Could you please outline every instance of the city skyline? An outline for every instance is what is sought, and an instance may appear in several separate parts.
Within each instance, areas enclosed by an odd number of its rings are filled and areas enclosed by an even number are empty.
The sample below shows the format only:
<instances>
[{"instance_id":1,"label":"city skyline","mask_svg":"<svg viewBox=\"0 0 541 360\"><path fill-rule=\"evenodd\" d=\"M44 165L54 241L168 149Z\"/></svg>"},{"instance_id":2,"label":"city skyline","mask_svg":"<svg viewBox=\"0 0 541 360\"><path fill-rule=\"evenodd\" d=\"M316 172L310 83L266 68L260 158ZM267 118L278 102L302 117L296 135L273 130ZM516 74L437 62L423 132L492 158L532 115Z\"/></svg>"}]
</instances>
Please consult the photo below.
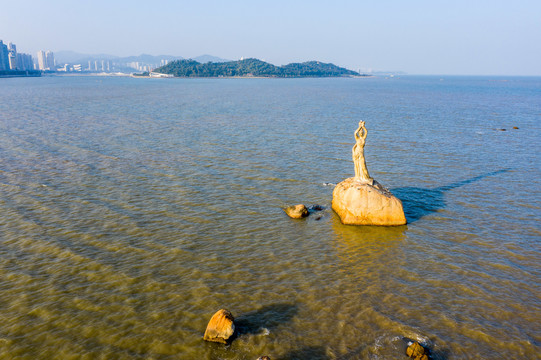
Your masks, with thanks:
<instances>
[{"instance_id":1,"label":"city skyline","mask_svg":"<svg viewBox=\"0 0 541 360\"><path fill-rule=\"evenodd\" d=\"M145 72L149 72L156 68L167 64L171 60L171 57L158 60L150 63L143 61L130 61L120 58L107 58L107 55L90 55L70 53L71 56L80 56L76 61L70 61L61 56L62 60L57 62L54 53L49 50L38 50L34 58L32 55L18 52L16 44L9 42L5 44L3 39L0 39L0 71L5 72L36 70L54 72L78 72L127 73L133 73L133 70ZM134 56L130 58L138 59L142 57ZM90 59L85 61L85 57Z\"/></svg>"},{"instance_id":2,"label":"city skyline","mask_svg":"<svg viewBox=\"0 0 541 360\"><path fill-rule=\"evenodd\" d=\"M446 4L422 0L403 2L392 0L382 3L342 1L332 5L319 0L307 4L300 1L279 1L256 5L247 1L191 3L183 1L164 1L151 7L145 2L136 0L108 2L97 0L90 5L62 0L52 0L45 8L39 1L29 0L23 4L19 2L8 2L3 5L4 18L0 24L0 36L24 47L25 52L34 54L45 47L55 52L67 50L92 54L104 53L119 56L143 54L169 54L186 58L206 54L234 60L241 58L255 57L277 65L314 60L333 63L351 69L402 71L413 74L500 75L541 75L541 27L537 14L541 13L541 3L533 0L503 1L458 1Z\"/></svg>"},{"instance_id":3,"label":"city skyline","mask_svg":"<svg viewBox=\"0 0 541 360\"><path fill-rule=\"evenodd\" d=\"M34 70L34 64L33 57L29 54L21 53L17 51L16 43L8 42L6 45L2 39L0 40L0 71L21 70L21 71Z\"/></svg>"}]
</instances>

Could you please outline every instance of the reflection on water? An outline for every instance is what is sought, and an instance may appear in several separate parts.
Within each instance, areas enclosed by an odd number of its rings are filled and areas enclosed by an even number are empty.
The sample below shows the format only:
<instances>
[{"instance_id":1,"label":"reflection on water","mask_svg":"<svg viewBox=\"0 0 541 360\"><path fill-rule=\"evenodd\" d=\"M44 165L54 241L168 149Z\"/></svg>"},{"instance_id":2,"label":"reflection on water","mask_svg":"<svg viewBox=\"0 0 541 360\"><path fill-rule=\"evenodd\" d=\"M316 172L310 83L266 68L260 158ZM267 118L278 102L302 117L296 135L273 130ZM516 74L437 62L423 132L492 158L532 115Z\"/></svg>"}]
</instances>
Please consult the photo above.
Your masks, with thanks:
<instances>
[{"instance_id":1,"label":"reflection on water","mask_svg":"<svg viewBox=\"0 0 541 360\"><path fill-rule=\"evenodd\" d=\"M342 224L338 216L332 216L332 228L335 234L335 238L338 243L348 248L347 253L348 251L351 255L366 251L362 249L368 248L377 252L385 251L385 249L391 248L399 245L406 237L407 225L387 227L385 226L354 226Z\"/></svg>"},{"instance_id":2,"label":"reflection on water","mask_svg":"<svg viewBox=\"0 0 541 360\"><path fill-rule=\"evenodd\" d=\"M43 77L38 79L3 79L0 93L0 359L255 359L263 354L275 359L401 359L409 337L429 345L434 359L485 358L536 358L541 349L537 319L541 318L539 302L541 214L538 126L539 81L526 78L504 83L472 78L438 79L412 77L397 79L211 79L159 81L132 79ZM351 158L352 134L360 119L366 120L370 133L366 149L370 173L403 200L409 225L389 228L344 226L331 209L332 185L353 174ZM201 340L209 318L220 308L228 308L238 320L239 335L228 347ZM325 209L297 222L287 217L281 208L298 203L323 205ZM489 130L510 120L521 130L501 132Z\"/></svg>"}]
</instances>

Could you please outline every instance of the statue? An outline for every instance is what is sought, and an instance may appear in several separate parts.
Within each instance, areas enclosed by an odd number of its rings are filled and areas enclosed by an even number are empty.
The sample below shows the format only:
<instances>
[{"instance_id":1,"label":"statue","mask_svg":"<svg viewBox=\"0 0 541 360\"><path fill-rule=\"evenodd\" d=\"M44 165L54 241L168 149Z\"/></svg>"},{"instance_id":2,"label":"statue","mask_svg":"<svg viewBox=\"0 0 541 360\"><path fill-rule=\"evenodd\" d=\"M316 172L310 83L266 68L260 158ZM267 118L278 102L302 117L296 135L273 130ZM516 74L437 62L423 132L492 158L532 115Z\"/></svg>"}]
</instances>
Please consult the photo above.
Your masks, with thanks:
<instances>
[{"instance_id":1,"label":"statue","mask_svg":"<svg viewBox=\"0 0 541 360\"><path fill-rule=\"evenodd\" d=\"M403 209L402 202L397 198L388 190L370 176L368 172L364 155L364 149L367 133L364 121L360 121L357 129L354 134L356 142L352 149L352 155L355 171L355 177L347 178L336 185L333 191L332 208L337 214L343 224L352 225L371 225L392 226L405 225L407 222Z\"/></svg>"},{"instance_id":2,"label":"statue","mask_svg":"<svg viewBox=\"0 0 541 360\"><path fill-rule=\"evenodd\" d=\"M368 184L373 184L374 180L370 176L368 172L364 155L364 151L365 141L367 136L367 132L364 121L360 121L358 129L355 131L354 135L356 140L356 144L352 147L352 156L354 164L355 174L355 180Z\"/></svg>"}]
</instances>

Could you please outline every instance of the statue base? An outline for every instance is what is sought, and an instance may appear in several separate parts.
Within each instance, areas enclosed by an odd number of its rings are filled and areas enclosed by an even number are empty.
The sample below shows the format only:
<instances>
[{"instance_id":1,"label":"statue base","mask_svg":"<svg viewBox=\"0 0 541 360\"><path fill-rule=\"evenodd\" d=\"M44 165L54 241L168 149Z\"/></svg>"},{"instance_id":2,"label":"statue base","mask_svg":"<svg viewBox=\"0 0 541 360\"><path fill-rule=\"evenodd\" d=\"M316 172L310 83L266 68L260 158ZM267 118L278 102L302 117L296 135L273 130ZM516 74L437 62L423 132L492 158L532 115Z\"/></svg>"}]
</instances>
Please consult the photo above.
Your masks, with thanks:
<instances>
[{"instance_id":1,"label":"statue base","mask_svg":"<svg viewBox=\"0 0 541 360\"><path fill-rule=\"evenodd\" d=\"M393 226L404 225L407 223L403 209L402 202L376 181L373 178L368 181L357 178L348 178L338 184L333 191L332 209L337 213L343 224L354 225L370 225Z\"/></svg>"}]
</instances>

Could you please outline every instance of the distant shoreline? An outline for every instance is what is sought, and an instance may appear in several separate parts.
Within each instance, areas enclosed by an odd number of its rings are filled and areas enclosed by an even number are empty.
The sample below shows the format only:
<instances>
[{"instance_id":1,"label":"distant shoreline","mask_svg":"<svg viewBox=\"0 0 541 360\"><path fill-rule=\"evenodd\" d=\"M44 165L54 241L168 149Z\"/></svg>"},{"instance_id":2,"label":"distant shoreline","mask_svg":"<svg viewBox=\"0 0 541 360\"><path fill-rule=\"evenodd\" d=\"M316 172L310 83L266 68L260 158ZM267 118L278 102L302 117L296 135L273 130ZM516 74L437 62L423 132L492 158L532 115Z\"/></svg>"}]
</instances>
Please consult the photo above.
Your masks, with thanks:
<instances>
[{"instance_id":1,"label":"distant shoreline","mask_svg":"<svg viewBox=\"0 0 541 360\"><path fill-rule=\"evenodd\" d=\"M330 78L371 78L376 77L376 75L344 76L309 76L287 77L258 76L229 76L207 77L200 76L186 77L162 77L140 76L132 74L122 73L50 73L46 74L43 74L43 77L127 77L139 79L305 79L309 78L313 79Z\"/></svg>"},{"instance_id":2,"label":"distant shoreline","mask_svg":"<svg viewBox=\"0 0 541 360\"><path fill-rule=\"evenodd\" d=\"M149 79L149 78L156 79L311 79L334 78L368 78L375 77L375 75L346 76L292 76L288 77L266 76L212 76L184 76L166 77L162 78L158 77L130 75L130 77L134 78Z\"/></svg>"},{"instance_id":3,"label":"distant shoreline","mask_svg":"<svg viewBox=\"0 0 541 360\"><path fill-rule=\"evenodd\" d=\"M31 70L11 70L9 71L0 71L0 78L4 78L23 77L40 77L42 76L41 71Z\"/></svg>"}]
</instances>

